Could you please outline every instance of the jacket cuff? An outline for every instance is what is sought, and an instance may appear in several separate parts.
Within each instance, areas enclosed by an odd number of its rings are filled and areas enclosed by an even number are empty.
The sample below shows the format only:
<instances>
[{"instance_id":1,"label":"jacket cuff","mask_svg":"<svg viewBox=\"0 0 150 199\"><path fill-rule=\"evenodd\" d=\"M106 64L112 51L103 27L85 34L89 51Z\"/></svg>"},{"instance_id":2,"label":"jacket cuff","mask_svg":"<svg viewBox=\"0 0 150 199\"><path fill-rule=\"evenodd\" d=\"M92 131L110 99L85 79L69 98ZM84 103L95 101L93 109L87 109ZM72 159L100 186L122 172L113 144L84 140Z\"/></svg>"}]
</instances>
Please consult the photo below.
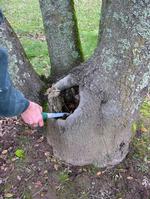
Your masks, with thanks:
<instances>
[{"instance_id":1,"label":"jacket cuff","mask_svg":"<svg viewBox=\"0 0 150 199\"><path fill-rule=\"evenodd\" d=\"M30 104L30 103L26 98L24 102L24 107L21 114L27 110Z\"/></svg>"}]
</instances>

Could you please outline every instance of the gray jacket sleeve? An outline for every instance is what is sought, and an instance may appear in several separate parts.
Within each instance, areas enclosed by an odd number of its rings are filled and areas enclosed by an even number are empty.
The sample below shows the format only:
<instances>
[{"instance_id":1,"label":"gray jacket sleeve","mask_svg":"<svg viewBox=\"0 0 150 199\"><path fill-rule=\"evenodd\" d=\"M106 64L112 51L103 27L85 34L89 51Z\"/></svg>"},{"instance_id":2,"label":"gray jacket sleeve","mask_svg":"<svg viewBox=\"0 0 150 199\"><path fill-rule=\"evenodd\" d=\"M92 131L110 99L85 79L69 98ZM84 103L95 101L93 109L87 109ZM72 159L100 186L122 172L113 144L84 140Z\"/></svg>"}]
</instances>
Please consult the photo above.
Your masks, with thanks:
<instances>
[{"instance_id":1,"label":"gray jacket sleeve","mask_svg":"<svg viewBox=\"0 0 150 199\"><path fill-rule=\"evenodd\" d=\"M13 87L10 77L8 73L8 54L6 49L2 48L0 48L0 116L3 116L8 117L20 115L22 113L27 109L29 105L29 101L26 99L22 93Z\"/></svg>"}]
</instances>

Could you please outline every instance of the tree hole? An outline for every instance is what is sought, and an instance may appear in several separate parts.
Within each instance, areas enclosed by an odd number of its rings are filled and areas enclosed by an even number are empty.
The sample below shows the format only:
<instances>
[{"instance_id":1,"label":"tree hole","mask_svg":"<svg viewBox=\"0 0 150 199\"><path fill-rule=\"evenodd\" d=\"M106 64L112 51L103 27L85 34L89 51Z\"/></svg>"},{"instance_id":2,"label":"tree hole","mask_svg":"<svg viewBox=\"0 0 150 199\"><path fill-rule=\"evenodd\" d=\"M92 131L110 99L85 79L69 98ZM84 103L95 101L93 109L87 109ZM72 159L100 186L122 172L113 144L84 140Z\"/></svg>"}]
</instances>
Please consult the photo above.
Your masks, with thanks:
<instances>
[{"instance_id":1,"label":"tree hole","mask_svg":"<svg viewBox=\"0 0 150 199\"><path fill-rule=\"evenodd\" d=\"M80 99L79 94L79 86L76 86L65 90L60 93L62 94L60 94L63 100L62 105L62 111L64 112L73 113L76 108L78 107Z\"/></svg>"}]
</instances>

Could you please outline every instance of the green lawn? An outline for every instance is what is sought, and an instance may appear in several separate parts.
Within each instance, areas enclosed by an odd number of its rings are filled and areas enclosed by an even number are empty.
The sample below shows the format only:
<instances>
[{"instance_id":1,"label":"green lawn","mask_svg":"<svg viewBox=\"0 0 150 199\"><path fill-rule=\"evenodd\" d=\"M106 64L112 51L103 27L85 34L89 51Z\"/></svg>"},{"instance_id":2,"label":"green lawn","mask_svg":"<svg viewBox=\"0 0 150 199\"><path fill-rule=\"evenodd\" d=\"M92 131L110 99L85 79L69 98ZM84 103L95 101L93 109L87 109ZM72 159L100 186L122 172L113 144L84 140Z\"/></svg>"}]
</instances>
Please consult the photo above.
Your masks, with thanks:
<instances>
[{"instance_id":1,"label":"green lawn","mask_svg":"<svg viewBox=\"0 0 150 199\"><path fill-rule=\"evenodd\" d=\"M92 0L94 1L88 0L75 0L75 4L76 14L77 15L79 31L82 45L83 51L86 60L92 54L97 44L97 37L99 29L99 20L100 16L101 0Z\"/></svg>"},{"instance_id":2,"label":"green lawn","mask_svg":"<svg viewBox=\"0 0 150 199\"><path fill-rule=\"evenodd\" d=\"M18 35L23 46L26 52L28 57L33 65L36 71L40 74L48 74L47 71L49 71L50 66L47 47L46 41L41 40L41 36L44 35L44 31L41 14L38 0L0 0L0 4L7 18ZM75 5L76 13L78 21L79 31L82 44L82 47L85 59L87 59L93 52L96 46L97 42L97 37L99 26L100 2L99 0L93 0L95 1L87 0L75 0Z\"/></svg>"}]
</instances>

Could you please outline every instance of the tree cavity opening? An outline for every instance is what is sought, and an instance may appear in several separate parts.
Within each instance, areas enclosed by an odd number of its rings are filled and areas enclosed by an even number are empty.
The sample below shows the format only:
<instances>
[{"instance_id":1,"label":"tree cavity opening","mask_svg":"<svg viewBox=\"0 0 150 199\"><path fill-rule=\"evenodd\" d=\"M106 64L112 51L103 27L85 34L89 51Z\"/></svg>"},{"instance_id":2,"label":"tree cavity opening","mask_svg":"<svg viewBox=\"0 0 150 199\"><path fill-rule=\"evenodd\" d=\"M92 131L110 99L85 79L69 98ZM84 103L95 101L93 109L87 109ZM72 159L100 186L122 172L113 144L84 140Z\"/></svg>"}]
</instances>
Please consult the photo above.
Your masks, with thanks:
<instances>
[{"instance_id":1,"label":"tree cavity opening","mask_svg":"<svg viewBox=\"0 0 150 199\"><path fill-rule=\"evenodd\" d=\"M79 86L75 86L73 87L72 87L61 92L60 95L62 99L62 111L64 112L73 113L76 108L78 107L80 99L79 94Z\"/></svg>"}]
</instances>

